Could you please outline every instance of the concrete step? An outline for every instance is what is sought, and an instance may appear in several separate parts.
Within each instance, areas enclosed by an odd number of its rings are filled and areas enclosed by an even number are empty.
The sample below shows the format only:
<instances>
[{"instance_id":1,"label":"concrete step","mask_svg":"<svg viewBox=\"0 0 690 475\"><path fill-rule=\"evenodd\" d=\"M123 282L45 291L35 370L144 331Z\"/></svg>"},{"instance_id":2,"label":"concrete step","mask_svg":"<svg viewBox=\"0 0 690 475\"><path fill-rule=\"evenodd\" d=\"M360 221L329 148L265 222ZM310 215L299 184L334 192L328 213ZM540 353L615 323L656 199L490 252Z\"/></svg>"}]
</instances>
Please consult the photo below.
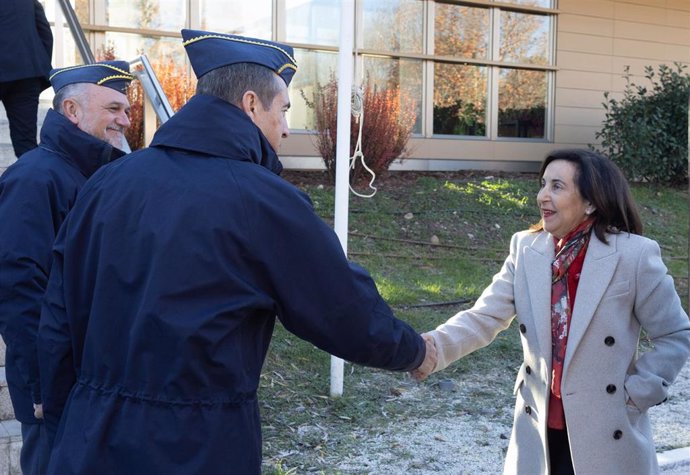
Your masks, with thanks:
<instances>
[{"instance_id":1,"label":"concrete step","mask_svg":"<svg viewBox=\"0 0 690 475\"><path fill-rule=\"evenodd\" d=\"M0 421L11 420L15 417L13 408L9 392L7 385L5 373L5 368L3 365L0 369Z\"/></svg>"},{"instance_id":2,"label":"concrete step","mask_svg":"<svg viewBox=\"0 0 690 475\"><path fill-rule=\"evenodd\" d=\"M14 411L12 405L6 380L5 367L5 344L0 336L0 411L0 421L10 420L14 420Z\"/></svg>"},{"instance_id":3,"label":"concrete step","mask_svg":"<svg viewBox=\"0 0 690 475\"><path fill-rule=\"evenodd\" d=\"M10 165L16 161L16 159L12 145L9 143L0 143L0 174L4 173L4 172Z\"/></svg>"},{"instance_id":4,"label":"concrete step","mask_svg":"<svg viewBox=\"0 0 690 475\"><path fill-rule=\"evenodd\" d=\"M0 337L0 475L21 475L20 464L20 452L22 443L21 432L21 424L14 419L14 414L6 382L5 373L5 346L4 341Z\"/></svg>"},{"instance_id":5,"label":"concrete step","mask_svg":"<svg viewBox=\"0 0 690 475\"><path fill-rule=\"evenodd\" d=\"M9 421L0 421L0 475L21 475L20 462L20 452L22 443L21 432L21 426L19 422L15 420Z\"/></svg>"}]
</instances>

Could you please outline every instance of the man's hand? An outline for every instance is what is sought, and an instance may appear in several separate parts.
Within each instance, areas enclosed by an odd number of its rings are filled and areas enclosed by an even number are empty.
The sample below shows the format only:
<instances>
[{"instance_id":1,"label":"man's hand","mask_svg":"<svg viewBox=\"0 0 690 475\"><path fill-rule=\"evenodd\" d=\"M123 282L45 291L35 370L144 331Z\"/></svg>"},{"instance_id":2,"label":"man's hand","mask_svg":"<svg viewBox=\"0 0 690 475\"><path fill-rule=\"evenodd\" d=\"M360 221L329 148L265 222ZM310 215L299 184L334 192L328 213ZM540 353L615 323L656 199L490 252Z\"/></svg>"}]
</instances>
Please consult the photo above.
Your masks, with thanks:
<instances>
[{"instance_id":1,"label":"man's hand","mask_svg":"<svg viewBox=\"0 0 690 475\"><path fill-rule=\"evenodd\" d=\"M37 419L43 419L43 411L42 404L33 404L34 412L34 417Z\"/></svg>"},{"instance_id":2,"label":"man's hand","mask_svg":"<svg viewBox=\"0 0 690 475\"><path fill-rule=\"evenodd\" d=\"M422 337L425 341L426 345L426 352L424 360L418 368L410 372L411 377L419 383L428 377L436 367L437 361L437 351L433 337L427 334L423 334Z\"/></svg>"}]
</instances>

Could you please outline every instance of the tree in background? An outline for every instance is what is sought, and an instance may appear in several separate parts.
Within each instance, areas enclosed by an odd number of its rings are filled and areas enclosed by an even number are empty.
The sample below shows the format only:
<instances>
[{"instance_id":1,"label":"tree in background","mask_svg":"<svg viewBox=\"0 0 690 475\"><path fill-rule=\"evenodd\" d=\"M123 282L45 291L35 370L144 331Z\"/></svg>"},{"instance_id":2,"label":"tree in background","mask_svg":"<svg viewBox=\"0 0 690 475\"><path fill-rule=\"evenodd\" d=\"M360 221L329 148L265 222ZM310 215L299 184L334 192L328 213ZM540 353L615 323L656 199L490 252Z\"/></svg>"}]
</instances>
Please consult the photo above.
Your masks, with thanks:
<instances>
[{"instance_id":1,"label":"tree in background","mask_svg":"<svg viewBox=\"0 0 690 475\"><path fill-rule=\"evenodd\" d=\"M605 116L602 129L594 135L601 140L598 149L607 155L620 166L629 179L664 184L679 184L687 181L688 153L688 99L690 92L690 76L685 72L686 66L675 62L675 68L660 64L656 73L651 66L645 66L645 76L649 82L649 86L638 85L630 81L629 66L625 70L626 86L621 99L611 98L609 92L604 92L604 101Z\"/></svg>"},{"instance_id":2,"label":"tree in background","mask_svg":"<svg viewBox=\"0 0 690 475\"><path fill-rule=\"evenodd\" d=\"M416 120L415 101L405 94L396 86L381 88L374 85L368 76L363 87L363 103L362 152L367 165L377 175L386 170L395 159L404 156L406 152L406 146ZM315 118L315 127L317 132L315 143L317 149L321 155L331 180L335 179L337 120L337 100L338 80L333 72L325 85L317 85L310 100L301 92L308 107L313 110ZM350 183L359 184L370 177L359 159L350 170ZM360 126L353 116L351 122L350 156L354 155Z\"/></svg>"}]
</instances>

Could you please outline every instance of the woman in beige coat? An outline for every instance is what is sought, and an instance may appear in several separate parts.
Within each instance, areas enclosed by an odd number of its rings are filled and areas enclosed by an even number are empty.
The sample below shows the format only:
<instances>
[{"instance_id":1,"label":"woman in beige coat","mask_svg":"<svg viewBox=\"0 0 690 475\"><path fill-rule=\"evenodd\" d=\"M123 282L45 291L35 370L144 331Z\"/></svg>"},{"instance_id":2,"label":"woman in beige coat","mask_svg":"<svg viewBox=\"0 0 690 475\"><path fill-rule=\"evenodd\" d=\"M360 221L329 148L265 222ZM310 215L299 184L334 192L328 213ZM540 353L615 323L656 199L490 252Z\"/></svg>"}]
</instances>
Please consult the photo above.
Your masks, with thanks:
<instances>
[{"instance_id":1,"label":"woman in beige coat","mask_svg":"<svg viewBox=\"0 0 690 475\"><path fill-rule=\"evenodd\" d=\"M423 337L433 340L439 355L434 371L440 371L454 361L488 344L517 317L524 358L515 385L516 404L511 438L503 472L529 475L544 474L653 474L659 472L647 409L665 401L669 388L690 354L690 323L661 258L658 243L641 236L642 226L627 184L619 169L608 159L588 150L565 150L552 153L545 159L540 172L541 188L536 198L542 219L534 229L513 235L509 255L500 271L472 308L459 313ZM641 328L654 345L652 350L637 354ZM419 381L429 374L418 371L412 374Z\"/></svg>"}]
</instances>

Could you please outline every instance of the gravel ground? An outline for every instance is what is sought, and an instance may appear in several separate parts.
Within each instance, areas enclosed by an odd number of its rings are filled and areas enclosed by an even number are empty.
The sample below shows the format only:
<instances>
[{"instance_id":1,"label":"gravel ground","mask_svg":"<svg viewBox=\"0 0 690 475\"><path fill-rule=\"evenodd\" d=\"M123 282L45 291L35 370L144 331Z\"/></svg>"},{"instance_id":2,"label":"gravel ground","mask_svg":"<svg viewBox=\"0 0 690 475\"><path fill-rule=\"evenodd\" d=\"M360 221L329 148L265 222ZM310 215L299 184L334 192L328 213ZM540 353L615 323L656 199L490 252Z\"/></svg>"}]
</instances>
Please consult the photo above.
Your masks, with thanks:
<instances>
[{"instance_id":1,"label":"gravel ground","mask_svg":"<svg viewBox=\"0 0 690 475\"><path fill-rule=\"evenodd\" d=\"M358 445L358 453L333 462L333 473L352 474L369 474L402 473L419 475L428 474L466 474L501 473L504 455L507 448L511 427L503 422L508 418L503 412L500 417L475 415L444 416L437 419L409 419L401 423L394 423L376 435L363 434ZM690 364L684 367L675 384L671 387L669 399L666 403L649 410L658 452L684 447L690 447ZM690 460L686 459L661 467L665 475L687 475L690 471ZM413 390L408 393L408 397L417 397ZM512 414L512 407L505 410Z\"/></svg>"}]
</instances>

